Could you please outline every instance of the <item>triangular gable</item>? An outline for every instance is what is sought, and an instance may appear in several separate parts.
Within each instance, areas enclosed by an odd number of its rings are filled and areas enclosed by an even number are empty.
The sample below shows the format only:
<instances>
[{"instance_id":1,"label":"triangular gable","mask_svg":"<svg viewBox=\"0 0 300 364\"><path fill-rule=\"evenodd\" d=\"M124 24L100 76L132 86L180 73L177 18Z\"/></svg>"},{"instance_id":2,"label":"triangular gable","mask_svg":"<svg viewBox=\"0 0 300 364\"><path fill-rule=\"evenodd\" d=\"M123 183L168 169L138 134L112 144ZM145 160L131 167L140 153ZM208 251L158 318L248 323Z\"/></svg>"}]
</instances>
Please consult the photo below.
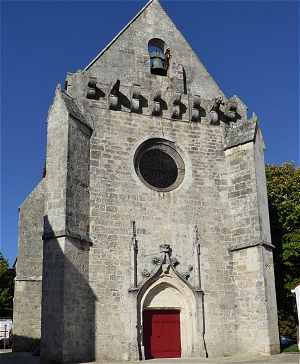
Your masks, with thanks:
<instances>
[{"instance_id":1,"label":"triangular gable","mask_svg":"<svg viewBox=\"0 0 300 364\"><path fill-rule=\"evenodd\" d=\"M125 32L128 27L137 19L152 2L158 0L149 0L144 7L133 17L109 43L98 53L96 57L92 59L92 61L83 69L86 71L97 61L106 50L110 48L110 47L119 37L123 32Z\"/></svg>"},{"instance_id":2,"label":"triangular gable","mask_svg":"<svg viewBox=\"0 0 300 364\"><path fill-rule=\"evenodd\" d=\"M90 75L97 78L100 82L109 83L118 79L124 84L132 84L136 83L150 89L154 88L159 84L166 83L164 79L150 74L148 43L150 39L157 38L163 40L171 52L172 71L177 69L184 68L188 93L199 94L201 97L209 99L224 95L220 89L183 36L161 6L158 0L150 0L141 10L121 31L88 65L85 69ZM169 76L170 80L175 74Z\"/></svg>"}]
</instances>

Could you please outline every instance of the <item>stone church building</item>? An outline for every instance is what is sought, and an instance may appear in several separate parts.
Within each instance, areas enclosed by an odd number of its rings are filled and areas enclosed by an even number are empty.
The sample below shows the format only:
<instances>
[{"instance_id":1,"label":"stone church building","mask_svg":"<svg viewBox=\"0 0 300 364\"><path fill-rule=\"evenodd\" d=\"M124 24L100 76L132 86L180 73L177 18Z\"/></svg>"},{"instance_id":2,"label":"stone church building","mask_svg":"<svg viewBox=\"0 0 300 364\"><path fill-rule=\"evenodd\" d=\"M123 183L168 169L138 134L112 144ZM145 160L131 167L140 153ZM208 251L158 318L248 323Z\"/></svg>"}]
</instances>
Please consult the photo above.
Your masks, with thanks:
<instances>
[{"instance_id":1,"label":"stone church building","mask_svg":"<svg viewBox=\"0 0 300 364\"><path fill-rule=\"evenodd\" d=\"M68 73L63 87L58 86L48 117L47 153L44 177L21 205L19 249L14 304L14 351L31 350L40 340L41 356L44 363L85 362L95 360L133 360L166 357L213 357L247 352L272 354L279 351L275 289L264 164L264 144L256 115L247 116L247 106L236 96L226 97L157 0L151 0L97 56L81 71Z\"/></svg>"}]
</instances>

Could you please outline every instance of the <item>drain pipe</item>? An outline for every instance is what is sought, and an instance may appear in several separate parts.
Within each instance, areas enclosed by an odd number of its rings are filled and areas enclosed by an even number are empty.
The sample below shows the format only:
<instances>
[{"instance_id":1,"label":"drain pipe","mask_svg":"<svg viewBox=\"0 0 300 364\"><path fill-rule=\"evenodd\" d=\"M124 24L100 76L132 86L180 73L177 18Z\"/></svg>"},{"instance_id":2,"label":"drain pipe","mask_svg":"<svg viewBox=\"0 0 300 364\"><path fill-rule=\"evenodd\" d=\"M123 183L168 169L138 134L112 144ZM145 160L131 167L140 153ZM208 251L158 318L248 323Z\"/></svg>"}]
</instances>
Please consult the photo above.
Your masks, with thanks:
<instances>
[{"instance_id":1,"label":"drain pipe","mask_svg":"<svg viewBox=\"0 0 300 364\"><path fill-rule=\"evenodd\" d=\"M208 358L208 354L207 349L205 338L206 329L205 322L205 316L204 297L204 293L202 289L201 276L201 261L200 257L201 253L200 247L199 234L197 225L195 225L194 230L194 246L196 251L197 259L198 282L198 286L197 291L199 292L197 293L201 295L201 300L202 320L202 334L203 344L205 352L205 357Z\"/></svg>"},{"instance_id":2,"label":"drain pipe","mask_svg":"<svg viewBox=\"0 0 300 364\"><path fill-rule=\"evenodd\" d=\"M208 358L208 354L207 349L205 338L205 333L206 329L205 324L205 318L204 301L204 293L202 290L202 299L201 297L202 305L202 315L203 321L202 326L203 324L202 335L203 342L205 353L205 357Z\"/></svg>"},{"instance_id":3,"label":"drain pipe","mask_svg":"<svg viewBox=\"0 0 300 364\"><path fill-rule=\"evenodd\" d=\"M132 266L133 272L133 288L137 288L137 262L138 248L138 244L136 230L136 222L134 221L132 221L132 242L131 246L132 250L132 262L133 268Z\"/></svg>"}]
</instances>

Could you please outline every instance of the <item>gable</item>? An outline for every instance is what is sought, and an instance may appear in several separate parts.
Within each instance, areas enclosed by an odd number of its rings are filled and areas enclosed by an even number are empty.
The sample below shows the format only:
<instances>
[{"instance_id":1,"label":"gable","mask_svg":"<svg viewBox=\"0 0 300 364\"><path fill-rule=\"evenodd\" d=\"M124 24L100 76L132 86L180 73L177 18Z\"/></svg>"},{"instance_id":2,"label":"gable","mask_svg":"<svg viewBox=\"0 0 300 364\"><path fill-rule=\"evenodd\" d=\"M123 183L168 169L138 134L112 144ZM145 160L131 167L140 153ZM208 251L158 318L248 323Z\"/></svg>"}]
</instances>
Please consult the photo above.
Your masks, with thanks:
<instances>
[{"instance_id":1,"label":"gable","mask_svg":"<svg viewBox=\"0 0 300 364\"><path fill-rule=\"evenodd\" d=\"M162 39L168 49L169 47L171 53L169 78L176 78L176 72L183 67L184 76L186 80L186 88L188 93L197 94L205 98L213 98L224 94L215 82L183 36L161 6L157 0L151 0L136 16L90 63L85 69L91 76L95 77L105 83L109 83L117 79L126 84L139 84L151 89L156 87L157 83L161 83L164 77L151 74L150 69L150 62L148 48L148 44L151 39L155 38Z\"/></svg>"}]
</instances>

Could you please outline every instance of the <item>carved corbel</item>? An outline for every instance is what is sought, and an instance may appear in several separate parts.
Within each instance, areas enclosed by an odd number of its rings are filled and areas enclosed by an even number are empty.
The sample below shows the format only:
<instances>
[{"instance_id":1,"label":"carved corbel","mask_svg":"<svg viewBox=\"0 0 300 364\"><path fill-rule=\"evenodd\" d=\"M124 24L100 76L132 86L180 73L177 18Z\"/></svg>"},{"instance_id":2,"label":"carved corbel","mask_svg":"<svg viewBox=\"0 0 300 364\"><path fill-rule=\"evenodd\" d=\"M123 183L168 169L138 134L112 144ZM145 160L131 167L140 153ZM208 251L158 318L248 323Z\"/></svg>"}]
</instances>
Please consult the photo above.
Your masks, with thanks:
<instances>
[{"instance_id":1,"label":"carved corbel","mask_svg":"<svg viewBox=\"0 0 300 364\"><path fill-rule=\"evenodd\" d=\"M198 121L200 118L200 111L201 97L198 95L194 95L192 100L191 117L191 121Z\"/></svg>"},{"instance_id":2,"label":"carved corbel","mask_svg":"<svg viewBox=\"0 0 300 364\"><path fill-rule=\"evenodd\" d=\"M176 119L180 117L180 112L181 94L177 92L173 98L172 102L171 117Z\"/></svg>"},{"instance_id":3,"label":"carved corbel","mask_svg":"<svg viewBox=\"0 0 300 364\"><path fill-rule=\"evenodd\" d=\"M153 102L152 109L152 115L158 116L161 115L162 111L161 98L161 90L156 90L153 94L152 98Z\"/></svg>"},{"instance_id":4,"label":"carved corbel","mask_svg":"<svg viewBox=\"0 0 300 364\"><path fill-rule=\"evenodd\" d=\"M100 84L98 83L96 78L90 78L88 84L87 95L85 96L89 99L92 99L97 100L101 97L104 97L105 94L104 93L101 89Z\"/></svg>"},{"instance_id":5,"label":"carved corbel","mask_svg":"<svg viewBox=\"0 0 300 364\"><path fill-rule=\"evenodd\" d=\"M215 98L209 114L209 120L211 124L217 124L219 120L219 116L220 110L221 105L225 105L224 104L222 96Z\"/></svg>"},{"instance_id":6,"label":"carved corbel","mask_svg":"<svg viewBox=\"0 0 300 364\"><path fill-rule=\"evenodd\" d=\"M236 101L234 100L228 100L225 107L225 111L224 113L227 118L231 121L234 121L236 118L237 114L237 110L238 106Z\"/></svg>"},{"instance_id":7,"label":"carved corbel","mask_svg":"<svg viewBox=\"0 0 300 364\"><path fill-rule=\"evenodd\" d=\"M139 112L140 110L140 102L141 104L140 98L141 94L140 89L140 85L135 84L132 86L131 95L131 111L135 112Z\"/></svg>"},{"instance_id":8,"label":"carved corbel","mask_svg":"<svg viewBox=\"0 0 300 364\"><path fill-rule=\"evenodd\" d=\"M89 99L96 99L96 83L97 83L96 79L90 79L88 83L88 88L86 97Z\"/></svg>"},{"instance_id":9,"label":"carved corbel","mask_svg":"<svg viewBox=\"0 0 300 364\"><path fill-rule=\"evenodd\" d=\"M108 96L108 106L110 109L114 109L118 108L119 104L119 96L120 80L115 81L117 82L112 82L109 87Z\"/></svg>"}]
</instances>

